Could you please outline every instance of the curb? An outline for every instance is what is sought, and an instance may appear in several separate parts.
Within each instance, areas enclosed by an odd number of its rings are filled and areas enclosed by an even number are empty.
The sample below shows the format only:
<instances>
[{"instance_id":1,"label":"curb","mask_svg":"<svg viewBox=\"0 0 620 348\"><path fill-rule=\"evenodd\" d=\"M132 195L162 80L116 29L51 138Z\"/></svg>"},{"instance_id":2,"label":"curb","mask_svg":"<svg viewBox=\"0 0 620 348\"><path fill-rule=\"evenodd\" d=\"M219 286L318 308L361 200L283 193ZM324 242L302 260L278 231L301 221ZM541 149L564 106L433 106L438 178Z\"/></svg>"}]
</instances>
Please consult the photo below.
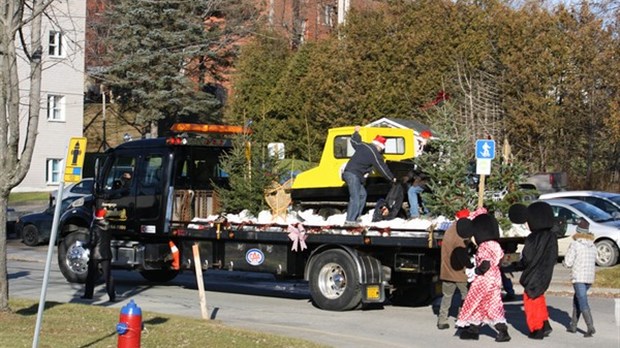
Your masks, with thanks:
<instances>
[{"instance_id":1,"label":"curb","mask_svg":"<svg viewBox=\"0 0 620 348\"><path fill-rule=\"evenodd\" d=\"M565 297L572 297L574 293L573 286L561 283L554 283L552 282L549 287L549 288L545 293L545 295L549 295ZM588 296L606 298L620 298L620 289L615 288L611 288L591 287L588 292ZM515 293L522 294L524 290L520 284L514 284Z\"/></svg>"}]
</instances>

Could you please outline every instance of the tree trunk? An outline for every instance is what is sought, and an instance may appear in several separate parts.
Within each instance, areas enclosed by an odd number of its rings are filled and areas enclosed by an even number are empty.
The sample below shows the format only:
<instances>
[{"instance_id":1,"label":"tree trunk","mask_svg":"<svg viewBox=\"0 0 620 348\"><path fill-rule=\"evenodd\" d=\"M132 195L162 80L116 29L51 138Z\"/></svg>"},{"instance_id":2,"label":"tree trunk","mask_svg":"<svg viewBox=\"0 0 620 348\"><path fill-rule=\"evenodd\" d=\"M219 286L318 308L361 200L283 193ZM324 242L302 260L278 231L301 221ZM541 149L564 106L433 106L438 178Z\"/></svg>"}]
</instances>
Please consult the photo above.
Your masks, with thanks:
<instances>
[{"instance_id":1,"label":"tree trunk","mask_svg":"<svg viewBox=\"0 0 620 348\"><path fill-rule=\"evenodd\" d=\"M27 13L32 18L24 18L25 1L2 0L0 3L4 16L0 30L0 146L4 146L4 151L0 151L0 170L3 174L0 178L0 311L9 311L8 296L8 282L6 232L6 214L8 199L11 189L17 186L24 178L29 170L35 145L41 104L40 96L42 68L41 63L42 52L41 39L42 17L44 9L50 5L51 1L33 1L33 6ZM28 114L23 148L20 153L20 96L18 68L18 61L21 61L16 52L16 41L17 33L26 25L31 25L30 38L30 44L25 43L25 55L30 65L30 75L21 79L29 78L30 86L28 98Z\"/></svg>"}]
</instances>

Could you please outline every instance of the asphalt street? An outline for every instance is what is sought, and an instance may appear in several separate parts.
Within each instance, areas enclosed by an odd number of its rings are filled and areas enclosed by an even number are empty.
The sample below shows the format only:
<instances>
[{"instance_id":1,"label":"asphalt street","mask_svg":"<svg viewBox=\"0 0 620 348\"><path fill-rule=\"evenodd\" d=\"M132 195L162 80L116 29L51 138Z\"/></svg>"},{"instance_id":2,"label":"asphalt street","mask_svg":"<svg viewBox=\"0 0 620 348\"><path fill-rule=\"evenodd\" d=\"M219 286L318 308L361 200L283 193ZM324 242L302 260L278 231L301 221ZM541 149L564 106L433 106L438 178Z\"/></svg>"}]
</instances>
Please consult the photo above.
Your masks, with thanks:
<instances>
[{"instance_id":1,"label":"asphalt street","mask_svg":"<svg viewBox=\"0 0 620 348\"><path fill-rule=\"evenodd\" d=\"M493 343L495 332L486 326L479 342L460 341L454 329L438 331L435 326L437 305L420 307L400 307L387 305L381 308L343 312L331 312L318 309L310 304L307 283L295 281L277 281L271 276L222 271L207 271L204 276L209 317L227 325L302 338L335 347L405 347L444 346L457 343L459 347L477 347ZM589 339L582 338L583 331L573 335L564 331L569 321L572 294L567 271L558 264L547 301L554 330L551 336L543 341L529 341L523 315L521 299L504 304L513 346L578 347L587 346L620 348L620 289L593 289L590 300L597 329L596 337ZM133 298L144 311L181 315L200 318L196 281L191 271L184 273L168 284L156 285L147 282L136 272L114 271L120 302L109 303L102 286L97 286L94 302L82 300L83 285L67 283L58 270L54 253L46 301L90 304L120 308ZM8 244L10 296L39 300L48 246L29 248L13 238ZM519 295L522 289L516 284L516 290ZM582 321L579 328L585 329Z\"/></svg>"}]
</instances>

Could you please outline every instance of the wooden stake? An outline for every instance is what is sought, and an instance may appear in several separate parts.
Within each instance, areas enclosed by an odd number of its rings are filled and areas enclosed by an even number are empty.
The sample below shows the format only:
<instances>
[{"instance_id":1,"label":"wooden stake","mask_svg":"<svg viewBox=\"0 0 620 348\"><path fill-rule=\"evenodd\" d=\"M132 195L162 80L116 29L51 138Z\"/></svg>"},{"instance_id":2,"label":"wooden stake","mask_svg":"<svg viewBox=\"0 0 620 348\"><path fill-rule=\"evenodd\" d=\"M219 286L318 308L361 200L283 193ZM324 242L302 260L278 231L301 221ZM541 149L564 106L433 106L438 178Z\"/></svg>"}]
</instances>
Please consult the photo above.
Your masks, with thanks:
<instances>
[{"instance_id":1,"label":"wooden stake","mask_svg":"<svg viewBox=\"0 0 620 348\"><path fill-rule=\"evenodd\" d=\"M478 194L479 194L478 200L478 204L477 208L482 208L483 206L483 201L485 189L485 175L480 175L479 190Z\"/></svg>"},{"instance_id":2,"label":"wooden stake","mask_svg":"<svg viewBox=\"0 0 620 348\"><path fill-rule=\"evenodd\" d=\"M195 269L197 284L198 284L201 313L203 319L209 319L205 292L204 287L204 283L201 265L201 260L200 256L198 243L194 243L192 247L193 252Z\"/></svg>"}]
</instances>

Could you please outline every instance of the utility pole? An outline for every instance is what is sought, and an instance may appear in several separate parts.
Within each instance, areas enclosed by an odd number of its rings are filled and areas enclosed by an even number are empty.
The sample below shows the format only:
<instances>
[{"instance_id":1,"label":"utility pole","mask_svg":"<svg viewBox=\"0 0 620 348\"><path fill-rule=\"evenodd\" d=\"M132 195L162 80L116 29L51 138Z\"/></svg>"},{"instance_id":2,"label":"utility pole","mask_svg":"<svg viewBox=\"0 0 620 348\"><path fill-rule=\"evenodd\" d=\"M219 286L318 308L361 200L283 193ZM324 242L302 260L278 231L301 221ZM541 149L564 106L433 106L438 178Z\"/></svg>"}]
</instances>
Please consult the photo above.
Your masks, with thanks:
<instances>
[{"instance_id":1,"label":"utility pole","mask_svg":"<svg viewBox=\"0 0 620 348\"><path fill-rule=\"evenodd\" d=\"M106 98L105 87L102 83L102 85L100 85L100 89L102 97L102 141L98 149L98 152L102 152L107 150L110 146L107 142L106 125Z\"/></svg>"}]
</instances>

